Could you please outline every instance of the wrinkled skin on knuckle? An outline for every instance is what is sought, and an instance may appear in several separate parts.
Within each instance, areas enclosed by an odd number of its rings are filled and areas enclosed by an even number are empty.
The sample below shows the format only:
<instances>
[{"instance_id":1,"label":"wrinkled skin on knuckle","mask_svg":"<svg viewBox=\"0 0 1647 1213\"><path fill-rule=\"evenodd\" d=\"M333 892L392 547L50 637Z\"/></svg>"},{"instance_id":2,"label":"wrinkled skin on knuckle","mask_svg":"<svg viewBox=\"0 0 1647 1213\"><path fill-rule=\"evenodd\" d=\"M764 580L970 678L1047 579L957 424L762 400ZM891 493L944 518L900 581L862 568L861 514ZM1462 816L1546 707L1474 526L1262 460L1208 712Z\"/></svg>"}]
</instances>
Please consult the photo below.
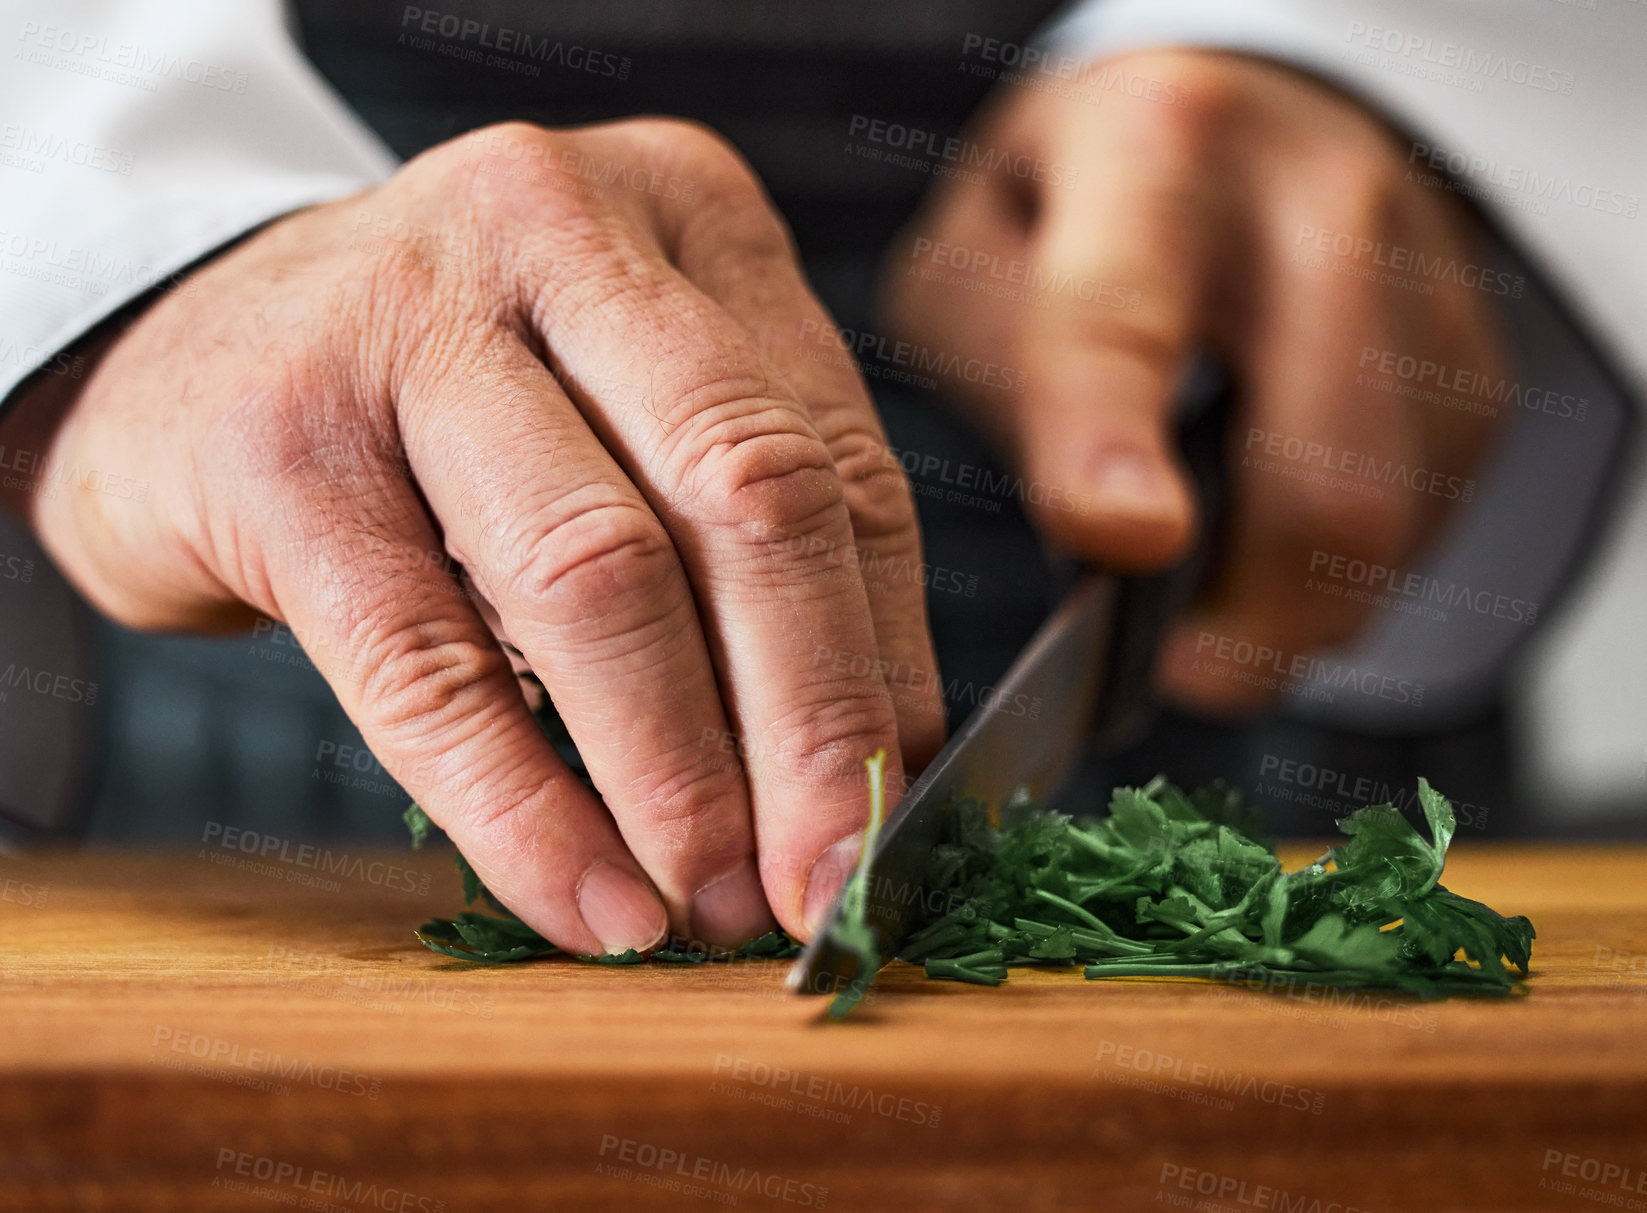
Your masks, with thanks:
<instances>
[{"instance_id":1,"label":"wrinkled skin on knuckle","mask_svg":"<svg viewBox=\"0 0 1647 1213\"><path fill-rule=\"evenodd\" d=\"M743 156L725 136L707 125L685 118L656 116L629 120L603 129L630 146L634 155L676 166L682 174L707 189L722 190L759 189L758 178Z\"/></svg>"},{"instance_id":2,"label":"wrinkled skin on knuckle","mask_svg":"<svg viewBox=\"0 0 1647 1213\"><path fill-rule=\"evenodd\" d=\"M842 484L856 536L865 542L897 539L917 543L919 535L918 517L910 482L903 467L879 436L859 432L832 443L836 472Z\"/></svg>"},{"instance_id":3,"label":"wrinkled skin on knuckle","mask_svg":"<svg viewBox=\"0 0 1647 1213\"><path fill-rule=\"evenodd\" d=\"M767 731L771 770L778 780L797 788L837 785L861 778L864 760L896 736L896 723L889 695L863 679L850 682L819 679L788 712L774 720Z\"/></svg>"},{"instance_id":4,"label":"wrinkled skin on knuckle","mask_svg":"<svg viewBox=\"0 0 1647 1213\"><path fill-rule=\"evenodd\" d=\"M739 843L741 826L724 811L728 804L744 796L744 777L740 767L716 753L694 744L674 754L650 756L647 770L632 781L625 790L632 802L645 806L648 832L659 836L676 855L685 856L689 851L701 856L731 855Z\"/></svg>"},{"instance_id":5,"label":"wrinkled skin on knuckle","mask_svg":"<svg viewBox=\"0 0 1647 1213\"><path fill-rule=\"evenodd\" d=\"M589 620L609 615L617 603L654 600L674 565L674 548L659 523L642 504L605 500L550 526L524 526L506 556L508 597L534 615Z\"/></svg>"},{"instance_id":6,"label":"wrinkled skin on knuckle","mask_svg":"<svg viewBox=\"0 0 1647 1213\"><path fill-rule=\"evenodd\" d=\"M843 490L826 447L815 435L808 434L788 412L774 405L756 412L738 411L736 404L719 418L707 418L681 446L680 489L673 508L700 526L736 534L752 546L767 547L830 525L844 503Z\"/></svg>"},{"instance_id":7,"label":"wrinkled skin on knuckle","mask_svg":"<svg viewBox=\"0 0 1647 1213\"><path fill-rule=\"evenodd\" d=\"M552 130L519 121L485 127L433 149L404 167L392 184L398 187L396 201L417 239L398 251L400 259L420 264L434 280L481 312L506 323L531 313L536 297L556 281L575 282L616 255L619 231L632 226L638 204L632 190L594 187L577 174L581 157L621 155L588 130Z\"/></svg>"},{"instance_id":8,"label":"wrinkled skin on knuckle","mask_svg":"<svg viewBox=\"0 0 1647 1213\"><path fill-rule=\"evenodd\" d=\"M411 607L399 600L382 609L361 609L354 626L343 629L346 642L340 651L350 656L351 669L341 672L357 680L356 699L371 731L386 740L386 749L416 767L423 761L438 770L442 754L494 721L508 707L513 683L507 660L498 648L450 609L431 602Z\"/></svg>"}]
</instances>

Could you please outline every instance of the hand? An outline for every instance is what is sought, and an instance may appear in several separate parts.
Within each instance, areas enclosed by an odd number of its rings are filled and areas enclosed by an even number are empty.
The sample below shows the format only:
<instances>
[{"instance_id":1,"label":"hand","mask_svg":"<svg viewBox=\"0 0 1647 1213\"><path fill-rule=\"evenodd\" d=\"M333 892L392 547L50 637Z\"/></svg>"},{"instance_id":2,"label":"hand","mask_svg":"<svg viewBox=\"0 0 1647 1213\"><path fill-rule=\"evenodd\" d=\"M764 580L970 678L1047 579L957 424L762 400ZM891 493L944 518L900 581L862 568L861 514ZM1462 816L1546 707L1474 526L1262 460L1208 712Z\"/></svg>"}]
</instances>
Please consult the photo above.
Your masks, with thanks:
<instances>
[{"instance_id":1,"label":"hand","mask_svg":"<svg viewBox=\"0 0 1647 1213\"><path fill-rule=\"evenodd\" d=\"M885 285L890 328L923 346L1017 368L1002 389L958 380L950 388L1033 484L1032 517L1064 548L1123 569L1159 569L1183 553L1195 527L1193 502L1172 442L1171 406L1189 355L1207 348L1231 367L1241 387L1228 558L1207 600L1169 636L1157 677L1168 696L1199 710L1250 710L1268 694L1196 660L1208 644L1269 646L1290 658L1350 637L1372 607L1305 590L1311 573L1340 558L1399 568L1470 491L1469 470L1494 429L1486 410L1442 406L1435 392L1393 393L1403 367L1431 364L1496 378L1499 359L1492 305L1515 287L1508 273L1481 269L1467 212L1450 197L1409 181L1404 143L1367 113L1327 87L1274 65L1234 55L1174 50L1124 55L1103 65L1112 78L1158 82L1155 87L1100 93L1100 103L1007 89L969 138L995 170L943 188L893 248Z\"/></svg>"},{"instance_id":2,"label":"hand","mask_svg":"<svg viewBox=\"0 0 1647 1213\"><path fill-rule=\"evenodd\" d=\"M682 122L639 120L561 132L514 124L479 131L423 154L380 188L285 218L207 264L118 335L51 431L49 462L78 470L74 488L31 500L35 525L61 567L104 612L133 627L199 629L243 625L257 613L288 622L386 767L450 835L501 900L553 942L578 954L648 947L670 931L720 945L742 942L779 923L804 936L855 861L868 804L864 758L886 746L893 788L942 741L937 690L890 695L880 669L935 669L918 576L919 542L908 485L880 458L886 440L856 373L794 356L802 326L827 320L803 281L786 231L746 166L715 137ZM549 690L606 803L584 789L541 737L501 650L460 582L466 572ZM84 468L131 472L149 485L143 502L92 492Z\"/></svg>"}]
</instances>

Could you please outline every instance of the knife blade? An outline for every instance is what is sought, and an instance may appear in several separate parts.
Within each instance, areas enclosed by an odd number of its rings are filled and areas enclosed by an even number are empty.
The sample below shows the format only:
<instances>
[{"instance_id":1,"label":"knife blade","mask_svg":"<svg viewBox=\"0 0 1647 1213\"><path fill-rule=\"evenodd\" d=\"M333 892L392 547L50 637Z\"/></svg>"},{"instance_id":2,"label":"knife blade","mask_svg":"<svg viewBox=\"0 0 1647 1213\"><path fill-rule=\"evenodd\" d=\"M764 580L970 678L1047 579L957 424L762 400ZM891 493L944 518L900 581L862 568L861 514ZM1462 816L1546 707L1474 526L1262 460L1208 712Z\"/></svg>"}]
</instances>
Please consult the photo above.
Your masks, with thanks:
<instances>
[{"instance_id":1,"label":"knife blade","mask_svg":"<svg viewBox=\"0 0 1647 1213\"><path fill-rule=\"evenodd\" d=\"M1174 569L1152 577L1123 577L1097 570L1085 571L1000 680L994 695L979 705L888 815L870 856L864 900L865 923L874 929L881 965L891 958L925 910L946 911L945 891L930 886L926 871L946 813L963 797L999 806L1021 788L1042 805L1053 799L1090 743L1110 748L1134 736L1149 719L1151 679L1162 636L1212 570L1226 511L1225 438L1232 391L1229 380L1208 360L1193 367L1180 406L1180 444L1195 483L1202 522L1195 550ZM839 993L858 974L859 956L835 937L845 915L845 900L838 895L828 918L788 974L791 989L810 994Z\"/></svg>"}]
</instances>

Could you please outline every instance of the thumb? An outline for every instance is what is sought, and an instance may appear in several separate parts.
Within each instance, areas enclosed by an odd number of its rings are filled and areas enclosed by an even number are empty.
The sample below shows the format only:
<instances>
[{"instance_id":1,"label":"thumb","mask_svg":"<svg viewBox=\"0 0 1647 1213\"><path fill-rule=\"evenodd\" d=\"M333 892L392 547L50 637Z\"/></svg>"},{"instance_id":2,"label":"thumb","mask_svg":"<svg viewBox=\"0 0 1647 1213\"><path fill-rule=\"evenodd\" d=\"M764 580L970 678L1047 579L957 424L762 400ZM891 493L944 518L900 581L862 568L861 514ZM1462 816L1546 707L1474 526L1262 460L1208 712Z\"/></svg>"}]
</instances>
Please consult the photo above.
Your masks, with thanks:
<instances>
[{"instance_id":1,"label":"thumb","mask_svg":"<svg viewBox=\"0 0 1647 1213\"><path fill-rule=\"evenodd\" d=\"M1015 438L1031 514L1052 540L1082 556L1120 569L1144 571L1166 566L1182 555L1196 526L1194 498L1176 448L1174 412L1179 386L1201 334L1207 265L1208 225L1183 191L1109 156L1099 172L1085 173L1082 190L1049 190L1033 240L1033 269L1044 289L1018 330L1024 364L1034 369L1017 411Z\"/></svg>"}]
</instances>

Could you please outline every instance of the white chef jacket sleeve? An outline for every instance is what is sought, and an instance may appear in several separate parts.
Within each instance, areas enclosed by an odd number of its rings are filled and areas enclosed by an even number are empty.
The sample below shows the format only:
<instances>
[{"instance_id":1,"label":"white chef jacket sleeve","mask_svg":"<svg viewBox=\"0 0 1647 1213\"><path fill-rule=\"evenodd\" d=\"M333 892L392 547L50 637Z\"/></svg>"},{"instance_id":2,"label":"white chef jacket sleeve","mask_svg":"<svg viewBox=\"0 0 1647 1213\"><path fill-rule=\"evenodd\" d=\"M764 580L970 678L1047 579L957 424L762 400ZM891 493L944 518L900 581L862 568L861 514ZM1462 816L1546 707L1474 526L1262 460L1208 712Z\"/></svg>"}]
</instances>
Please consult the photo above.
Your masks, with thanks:
<instances>
[{"instance_id":1,"label":"white chef jacket sleeve","mask_svg":"<svg viewBox=\"0 0 1647 1213\"><path fill-rule=\"evenodd\" d=\"M1407 133L1408 176L1469 196L1507 237L1501 256L1539 270L1524 302L1503 307L1518 361L1514 386L1520 403L1579 398L1627 416L1647 393L1647 223L1641 212L1647 183L1647 77L1640 70L1640 48L1647 43L1647 4L1589 0L1154 0L1085 0L1068 9L1039 42L1048 59L1019 76L1049 70L1102 105L1105 91L1121 89L1149 99L1149 88L1104 70L1101 61L1124 51L1163 46L1197 46L1251 53L1301 68L1355 95ZM1647 649L1640 630L1640 603L1647 594L1647 475L1612 461L1622 489L1613 525L1600 544L1594 571L1520 670L1517 697L1528 743L1524 757L1536 797L1564 798L1570 807L1636 798L1647 768ZM1609 411L1596 406L1587 429L1514 413L1514 426L1496 496L1439 556L1436 582L1468 591L1476 601L1553 592L1564 573L1557 560L1529 575L1539 539L1556 542L1554 519L1599 477L1614 430L1593 421ZM1376 630L1359 654L1383 663L1407 661L1414 679L1442 669L1459 656L1458 633L1408 615ZM1368 711L1349 724L1377 725Z\"/></svg>"},{"instance_id":2,"label":"white chef jacket sleeve","mask_svg":"<svg viewBox=\"0 0 1647 1213\"><path fill-rule=\"evenodd\" d=\"M103 319L204 255L274 217L309 204L339 197L385 178L394 168L394 158L328 87L296 46L279 0L148 0L0 0L0 320L0 403L18 384Z\"/></svg>"}]
</instances>

